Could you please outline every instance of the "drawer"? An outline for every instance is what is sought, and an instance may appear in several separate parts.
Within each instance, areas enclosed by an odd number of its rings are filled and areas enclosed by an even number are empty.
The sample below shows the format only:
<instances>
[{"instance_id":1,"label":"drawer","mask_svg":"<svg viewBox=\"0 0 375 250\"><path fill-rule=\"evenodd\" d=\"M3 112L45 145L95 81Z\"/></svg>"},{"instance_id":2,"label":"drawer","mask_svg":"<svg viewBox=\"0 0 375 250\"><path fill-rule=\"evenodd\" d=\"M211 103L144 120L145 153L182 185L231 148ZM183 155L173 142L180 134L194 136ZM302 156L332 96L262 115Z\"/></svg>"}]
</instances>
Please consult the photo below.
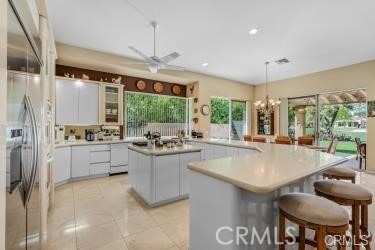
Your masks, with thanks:
<instances>
[{"instance_id":1,"label":"drawer","mask_svg":"<svg viewBox=\"0 0 375 250\"><path fill-rule=\"evenodd\" d=\"M91 152L102 151L109 151L110 149L110 145L108 144L105 144L101 145L92 145L90 146L90 150Z\"/></svg>"},{"instance_id":2,"label":"drawer","mask_svg":"<svg viewBox=\"0 0 375 250\"><path fill-rule=\"evenodd\" d=\"M97 152L90 152L90 163L98 163L109 162L110 160L110 151L99 151Z\"/></svg>"},{"instance_id":3,"label":"drawer","mask_svg":"<svg viewBox=\"0 0 375 250\"><path fill-rule=\"evenodd\" d=\"M108 163L98 163L96 164L90 164L90 175L91 175L108 174L110 169L110 164Z\"/></svg>"}]
</instances>

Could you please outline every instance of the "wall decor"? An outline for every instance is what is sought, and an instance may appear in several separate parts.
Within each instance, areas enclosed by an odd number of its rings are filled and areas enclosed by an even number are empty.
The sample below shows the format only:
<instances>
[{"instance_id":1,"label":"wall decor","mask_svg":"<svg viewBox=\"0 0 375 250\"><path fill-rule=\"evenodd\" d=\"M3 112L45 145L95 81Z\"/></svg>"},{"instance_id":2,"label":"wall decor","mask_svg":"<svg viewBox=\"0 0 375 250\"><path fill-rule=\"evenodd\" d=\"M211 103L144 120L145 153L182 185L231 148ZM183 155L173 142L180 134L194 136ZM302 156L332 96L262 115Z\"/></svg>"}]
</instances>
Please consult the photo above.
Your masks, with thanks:
<instances>
[{"instance_id":1,"label":"wall decor","mask_svg":"<svg viewBox=\"0 0 375 250\"><path fill-rule=\"evenodd\" d=\"M194 98L194 103L198 103L198 98Z\"/></svg>"},{"instance_id":2,"label":"wall decor","mask_svg":"<svg viewBox=\"0 0 375 250\"><path fill-rule=\"evenodd\" d=\"M195 86L193 85L189 88L190 90L190 94L193 95Z\"/></svg>"},{"instance_id":3,"label":"wall decor","mask_svg":"<svg viewBox=\"0 0 375 250\"><path fill-rule=\"evenodd\" d=\"M124 91L130 91L148 93L155 94L155 93L163 95L172 96L186 97L187 92L189 92L189 87L181 84L168 82L164 82L156 79L148 79L137 76L137 77L125 75L122 75L118 73L112 73L70 66L58 64L56 66L56 76L67 77L71 78L73 74L78 78L82 78L83 74L87 75L91 81L105 82L109 83L113 83L113 79L117 80L116 84L118 83L124 85ZM163 86L163 90L159 93L155 91L153 86L155 82L160 82ZM172 92L172 86L178 85L180 89L180 93L178 95ZM144 89L140 90L137 86L137 81L143 81L146 85ZM119 81L121 76L121 82Z\"/></svg>"},{"instance_id":4,"label":"wall decor","mask_svg":"<svg viewBox=\"0 0 375 250\"><path fill-rule=\"evenodd\" d=\"M206 116L209 115L210 111L210 107L206 104L205 104L201 106L201 113Z\"/></svg>"},{"instance_id":5,"label":"wall decor","mask_svg":"<svg viewBox=\"0 0 375 250\"><path fill-rule=\"evenodd\" d=\"M89 76L83 73L82 75L82 79L85 80L89 80L90 79Z\"/></svg>"},{"instance_id":6,"label":"wall decor","mask_svg":"<svg viewBox=\"0 0 375 250\"><path fill-rule=\"evenodd\" d=\"M112 82L117 84L121 84L122 80L121 82L122 78L120 75L118 78L112 78Z\"/></svg>"},{"instance_id":7,"label":"wall decor","mask_svg":"<svg viewBox=\"0 0 375 250\"><path fill-rule=\"evenodd\" d=\"M137 89L142 91L143 90L147 89L146 88L146 82L142 80L138 80L136 84Z\"/></svg>"},{"instance_id":8,"label":"wall decor","mask_svg":"<svg viewBox=\"0 0 375 250\"><path fill-rule=\"evenodd\" d=\"M176 84L172 86L172 93L175 95L179 95L181 93L181 89L179 85Z\"/></svg>"},{"instance_id":9,"label":"wall decor","mask_svg":"<svg viewBox=\"0 0 375 250\"><path fill-rule=\"evenodd\" d=\"M368 108L367 106L368 113L368 117L375 117L375 100L371 101L368 101Z\"/></svg>"},{"instance_id":10,"label":"wall decor","mask_svg":"<svg viewBox=\"0 0 375 250\"><path fill-rule=\"evenodd\" d=\"M163 84L159 82L156 82L153 84L153 88L155 92L159 93L163 92L164 89L164 85Z\"/></svg>"}]
</instances>

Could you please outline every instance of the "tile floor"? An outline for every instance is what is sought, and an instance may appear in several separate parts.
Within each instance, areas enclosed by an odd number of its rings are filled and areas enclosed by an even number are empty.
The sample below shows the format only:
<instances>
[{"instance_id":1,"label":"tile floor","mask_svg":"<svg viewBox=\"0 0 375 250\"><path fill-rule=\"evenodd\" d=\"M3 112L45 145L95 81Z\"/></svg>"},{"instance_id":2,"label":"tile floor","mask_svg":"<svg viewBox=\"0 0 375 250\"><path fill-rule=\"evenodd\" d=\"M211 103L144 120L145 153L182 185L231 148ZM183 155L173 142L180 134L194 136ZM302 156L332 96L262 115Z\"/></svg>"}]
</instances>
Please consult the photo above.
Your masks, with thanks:
<instances>
[{"instance_id":1,"label":"tile floor","mask_svg":"<svg viewBox=\"0 0 375 250\"><path fill-rule=\"evenodd\" d=\"M49 213L48 228L49 233L47 248L57 250L89 249L112 250L128 249L133 250L145 250L188 249L189 227L189 218L188 199L156 208L149 208L131 191L127 175L114 176L94 179L74 182L62 185L56 189L55 205ZM375 193L375 175L360 173L358 176L360 183L368 187ZM372 205L369 212L371 229L375 233L375 205Z\"/></svg>"}]
</instances>

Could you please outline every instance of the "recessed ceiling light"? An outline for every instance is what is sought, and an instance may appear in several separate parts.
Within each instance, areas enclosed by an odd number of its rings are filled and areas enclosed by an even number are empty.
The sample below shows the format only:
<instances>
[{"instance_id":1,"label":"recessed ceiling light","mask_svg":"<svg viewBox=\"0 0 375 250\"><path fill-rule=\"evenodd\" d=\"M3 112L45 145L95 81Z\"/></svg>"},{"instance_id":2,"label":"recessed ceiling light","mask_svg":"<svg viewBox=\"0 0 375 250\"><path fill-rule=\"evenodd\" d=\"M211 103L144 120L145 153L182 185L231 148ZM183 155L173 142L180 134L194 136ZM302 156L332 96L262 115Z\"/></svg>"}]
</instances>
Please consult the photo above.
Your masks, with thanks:
<instances>
[{"instance_id":1,"label":"recessed ceiling light","mask_svg":"<svg viewBox=\"0 0 375 250\"><path fill-rule=\"evenodd\" d=\"M207 67L208 65L208 63L206 62L202 64L203 67Z\"/></svg>"},{"instance_id":2,"label":"recessed ceiling light","mask_svg":"<svg viewBox=\"0 0 375 250\"><path fill-rule=\"evenodd\" d=\"M254 35L258 33L258 29L254 28L250 30L249 33L250 35Z\"/></svg>"}]
</instances>

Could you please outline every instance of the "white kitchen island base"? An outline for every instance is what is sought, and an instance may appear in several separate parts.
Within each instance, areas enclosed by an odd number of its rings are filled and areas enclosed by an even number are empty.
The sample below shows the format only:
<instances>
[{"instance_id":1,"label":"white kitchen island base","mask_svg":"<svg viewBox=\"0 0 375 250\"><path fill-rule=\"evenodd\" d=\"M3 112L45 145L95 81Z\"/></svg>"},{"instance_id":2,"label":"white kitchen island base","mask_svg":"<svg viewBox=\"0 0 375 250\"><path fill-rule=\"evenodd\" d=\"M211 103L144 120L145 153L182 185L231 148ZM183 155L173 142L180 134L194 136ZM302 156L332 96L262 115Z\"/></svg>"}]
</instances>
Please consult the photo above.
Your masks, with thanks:
<instances>
[{"instance_id":1,"label":"white kitchen island base","mask_svg":"<svg viewBox=\"0 0 375 250\"><path fill-rule=\"evenodd\" d=\"M312 176L285 186L275 191L266 194L250 192L229 183L192 171L190 178L191 182L190 197L190 250L205 250L209 249L220 250L244 250L252 249L256 250L265 249L277 249L277 240L278 212L278 200L281 195L292 192L300 192L313 193L313 182L319 178L318 176ZM237 238L236 233L244 234L243 239ZM262 239L263 235L267 235L261 243L258 239ZM254 234L258 234L259 238Z\"/></svg>"},{"instance_id":2,"label":"white kitchen island base","mask_svg":"<svg viewBox=\"0 0 375 250\"><path fill-rule=\"evenodd\" d=\"M129 170L128 172L130 184L135 192L150 206L153 207L169 203L178 200L187 198L189 195L189 176L190 172L187 167L189 163L199 161L201 161L201 148L187 145L170 149L162 148L157 148L151 149L134 146L129 146Z\"/></svg>"}]
</instances>

